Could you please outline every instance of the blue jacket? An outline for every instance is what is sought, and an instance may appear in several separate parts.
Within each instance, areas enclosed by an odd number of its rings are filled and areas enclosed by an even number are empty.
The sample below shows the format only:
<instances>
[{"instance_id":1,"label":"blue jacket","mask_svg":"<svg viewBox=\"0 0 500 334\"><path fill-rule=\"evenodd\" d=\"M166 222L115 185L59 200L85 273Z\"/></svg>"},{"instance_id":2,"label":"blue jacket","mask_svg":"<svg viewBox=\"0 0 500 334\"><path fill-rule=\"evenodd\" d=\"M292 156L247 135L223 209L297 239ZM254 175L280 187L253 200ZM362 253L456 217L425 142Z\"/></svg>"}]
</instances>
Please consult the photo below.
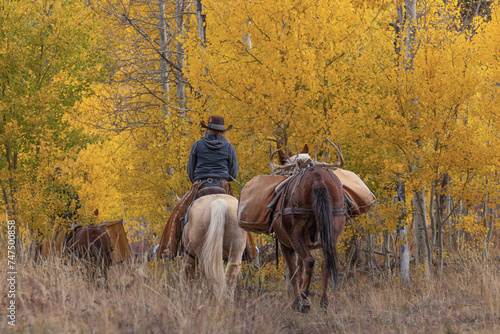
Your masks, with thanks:
<instances>
[{"instance_id":1,"label":"blue jacket","mask_svg":"<svg viewBox=\"0 0 500 334\"><path fill-rule=\"evenodd\" d=\"M192 145L187 167L187 172L190 179L193 183L197 180L209 178L219 179L231 181L231 177L235 178L238 171L238 162L235 148L222 136L212 134L203 137Z\"/></svg>"}]
</instances>

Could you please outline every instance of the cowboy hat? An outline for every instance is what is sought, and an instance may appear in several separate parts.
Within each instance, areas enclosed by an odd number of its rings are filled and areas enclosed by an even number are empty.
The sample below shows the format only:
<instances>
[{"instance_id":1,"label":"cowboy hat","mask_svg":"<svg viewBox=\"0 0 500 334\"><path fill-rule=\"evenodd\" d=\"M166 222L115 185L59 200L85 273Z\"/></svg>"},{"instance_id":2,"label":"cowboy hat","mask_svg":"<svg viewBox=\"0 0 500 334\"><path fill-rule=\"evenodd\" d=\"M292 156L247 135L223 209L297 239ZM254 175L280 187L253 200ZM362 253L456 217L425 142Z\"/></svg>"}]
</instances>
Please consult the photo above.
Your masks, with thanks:
<instances>
[{"instance_id":1,"label":"cowboy hat","mask_svg":"<svg viewBox=\"0 0 500 334\"><path fill-rule=\"evenodd\" d=\"M200 125L205 128L223 132L230 130L233 126L231 125L227 127L229 128L224 129L224 118L220 116L210 116L208 119L208 125L207 123L206 125L204 121L201 121Z\"/></svg>"}]
</instances>

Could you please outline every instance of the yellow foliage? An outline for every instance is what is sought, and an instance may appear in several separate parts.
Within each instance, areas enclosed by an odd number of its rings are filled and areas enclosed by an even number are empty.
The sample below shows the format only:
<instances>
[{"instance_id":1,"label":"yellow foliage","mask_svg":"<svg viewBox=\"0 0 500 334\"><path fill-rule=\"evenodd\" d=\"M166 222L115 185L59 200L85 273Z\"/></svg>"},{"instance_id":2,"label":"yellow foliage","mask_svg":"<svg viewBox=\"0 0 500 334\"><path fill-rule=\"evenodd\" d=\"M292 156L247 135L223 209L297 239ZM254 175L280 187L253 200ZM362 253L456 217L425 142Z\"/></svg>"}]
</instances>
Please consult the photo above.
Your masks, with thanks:
<instances>
[{"instance_id":1,"label":"yellow foliage","mask_svg":"<svg viewBox=\"0 0 500 334\"><path fill-rule=\"evenodd\" d=\"M407 213L404 224L411 226L412 193L424 189L430 204L429 192L447 175L451 180L445 190L455 201L471 207L489 200L488 206L499 200L497 168L500 162L498 78L500 74L500 51L498 6L491 6L491 20L474 18L474 31L463 29L457 1L431 1L418 4L414 49L407 48L405 26L397 36L394 27L399 1L254 1L203 1L207 39L200 41L197 23L192 13L178 14L174 3L166 3L165 16L179 18L166 31L167 41L162 40L158 26L158 16L147 3L125 2L126 12L120 12L121 2L111 1L96 9L109 21L99 27L116 62L109 83L94 82L92 87L98 96L86 98L65 117L71 125L83 125L85 132L100 139L80 150L63 150L50 144L58 130L36 134L40 144L23 152L23 157L38 154L41 167L27 177L24 170L0 169L0 181L4 186L13 177L21 178L17 199L22 210L23 220L35 226L43 226L57 206L56 200L43 195L55 166L64 169L64 179L73 185L82 199L82 220L91 222L94 209L100 209L99 221L124 218L130 235L160 235L173 206L190 186L185 170L190 147L202 134L199 123L211 115L222 115L227 125L235 126L226 136L236 149L240 164L238 180L242 185L256 175L268 174L269 145L275 148L277 143L294 151L307 143L312 148L325 137L340 142L346 161L345 168L354 171L364 179L379 200L372 211L356 220L356 225L366 233L378 234L396 229L404 206ZM486 226L465 213L455 228L466 233L478 245L487 232ZM31 106L33 100L49 103L61 93L51 86L15 101L19 107ZM26 125L14 120L1 126L0 143L19 137ZM36 112L31 108L27 123L42 124L49 119L50 114ZM406 203L395 202L395 183L399 180L406 185ZM55 83L72 82L75 78L64 71L52 78ZM2 45L0 49L5 59L21 53ZM326 156L327 146L321 145L319 158ZM54 27L66 18L54 15ZM1 111L10 107L0 98ZM83 54L92 54L94 48L88 47ZM345 238L355 231L348 227ZM63 9L59 1L54 13ZM51 42L58 43L56 33Z\"/></svg>"}]
</instances>

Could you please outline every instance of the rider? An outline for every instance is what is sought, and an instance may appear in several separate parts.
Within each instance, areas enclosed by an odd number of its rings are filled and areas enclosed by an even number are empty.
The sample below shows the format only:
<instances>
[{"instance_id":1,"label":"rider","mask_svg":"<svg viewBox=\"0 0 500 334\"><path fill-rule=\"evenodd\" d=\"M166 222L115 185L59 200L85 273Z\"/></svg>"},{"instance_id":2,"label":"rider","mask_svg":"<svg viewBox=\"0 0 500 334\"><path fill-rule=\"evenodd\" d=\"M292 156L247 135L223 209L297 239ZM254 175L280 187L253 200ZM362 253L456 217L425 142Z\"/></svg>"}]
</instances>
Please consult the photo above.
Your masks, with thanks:
<instances>
[{"instance_id":1,"label":"rider","mask_svg":"<svg viewBox=\"0 0 500 334\"><path fill-rule=\"evenodd\" d=\"M219 193L225 193L233 196L231 185L229 182L236 177L238 170L238 163L235 149L224 136L224 133L232 129L232 125L226 128L224 124L224 118L220 116L210 116L206 125L203 121L199 124L206 129L203 137L192 145L187 166L187 172L190 180L193 184L191 188L178 202L174 208L167 222L161 238L159 247L156 251L156 255L174 258L177 254L178 247L181 237L181 232L187 210L193 201L198 197L205 195ZM254 256L253 246L250 257Z\"/></svg>"},{"instance_id":2,"label":"rider","mask_svg":"<svg viewBox=\"0 0 500 334\"><path fill-rule=\"evenodd\" d=\"M202 121L200 125L205 129L205 136L192 145L187 167L187 172L191 182L195 184L200 181L202 188L209 187L214 187L227 188L222 185L236 177L238 170L238 163L235 149L223 135L227 131L232 129L232 125L224 129L224 121L223 117L217 116L211 116L208 120L208 125ZM232 194L230 183L226 193Z\"/></svg>"}]
</instances>

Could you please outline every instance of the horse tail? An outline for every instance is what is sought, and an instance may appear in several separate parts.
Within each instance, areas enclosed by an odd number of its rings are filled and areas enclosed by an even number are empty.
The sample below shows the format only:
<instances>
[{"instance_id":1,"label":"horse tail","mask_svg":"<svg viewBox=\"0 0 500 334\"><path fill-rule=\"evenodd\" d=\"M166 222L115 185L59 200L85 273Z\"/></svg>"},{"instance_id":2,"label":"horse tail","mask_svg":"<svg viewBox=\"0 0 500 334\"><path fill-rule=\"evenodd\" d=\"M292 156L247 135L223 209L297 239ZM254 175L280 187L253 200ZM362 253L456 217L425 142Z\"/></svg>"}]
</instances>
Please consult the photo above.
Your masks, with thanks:
<instances>
[{"instance_id":1,"label":"horse tail","mask_svg":"<svg viewBox=\"0 0 500 334\"><path fill-rule=\"evenodd\" d=\"M323 252L327 265L327 267L332 276L334 284L334 289L336 288L338 279L337 266L337 254L334 240L333 219L332 200L326 184L322 180L313 182L313 206L317 228L320 234Z\"/></svg>"},{"instance_id":2,"label":"horse tail","mask_svg":"<svg viewBox=\"0 0 500 334\"><path fill-rule=\"evenodd\" d=\"M212 284L216 290L217 295L221 296L226 289L225 273L223 263L223 238L228 206L227 202L223 199L216 199L210 204L211 214L210 223L205 236L205 241L202 247L200 258L200 266L207 279L212 282Z\"/></svg>"}]
</instances>

